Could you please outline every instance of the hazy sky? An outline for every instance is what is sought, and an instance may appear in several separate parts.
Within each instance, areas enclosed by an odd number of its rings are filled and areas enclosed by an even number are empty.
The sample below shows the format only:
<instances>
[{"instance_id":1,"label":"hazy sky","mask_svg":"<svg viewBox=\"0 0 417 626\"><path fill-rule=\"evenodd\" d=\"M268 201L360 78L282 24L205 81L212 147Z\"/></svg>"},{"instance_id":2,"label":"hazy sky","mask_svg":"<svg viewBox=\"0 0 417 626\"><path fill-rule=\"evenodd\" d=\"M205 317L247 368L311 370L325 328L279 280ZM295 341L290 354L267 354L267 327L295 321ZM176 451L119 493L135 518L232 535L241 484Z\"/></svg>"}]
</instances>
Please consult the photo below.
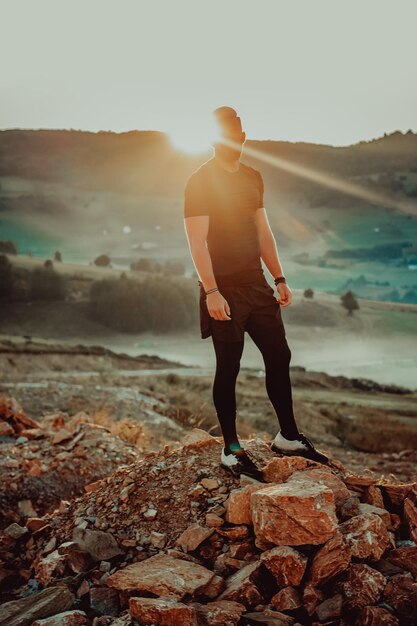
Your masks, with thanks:
<instances>
[{"instance_id":1,"label":"hazy sky","mask_svg":"<svg viewBox=\"0 0 417 626\"><path fill-rule=\"evenodd\" d=\"M0 40L1 75L0 128L64 128L123 131L135 129L154 129L170 132L177 145L205 147L208 120L211 109L224 104L237 108L249 139L273 139L345 145L397 130L417 130L417 3L413 0L113 0L0 0L1 35Z\"/></svg>"}]
</instances>

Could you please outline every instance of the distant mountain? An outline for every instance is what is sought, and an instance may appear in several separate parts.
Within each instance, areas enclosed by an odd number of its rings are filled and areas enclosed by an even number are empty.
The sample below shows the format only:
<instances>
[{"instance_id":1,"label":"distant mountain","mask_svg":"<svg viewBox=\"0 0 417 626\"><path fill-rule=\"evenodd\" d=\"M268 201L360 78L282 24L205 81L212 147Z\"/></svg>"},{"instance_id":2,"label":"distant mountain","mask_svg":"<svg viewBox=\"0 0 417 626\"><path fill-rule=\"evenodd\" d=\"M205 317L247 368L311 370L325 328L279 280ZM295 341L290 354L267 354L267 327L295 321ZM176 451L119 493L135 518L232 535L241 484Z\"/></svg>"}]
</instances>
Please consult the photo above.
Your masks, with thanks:
<instances>
[{"instance_id":1,"label":"distant mountain","mask_svg":"<svg viewBox=\"0 0 417 626\"><path fill-rule=\"evenodd\" d=\"M102 131L97 133L74 130L15 130L0 131L0 176L6 176L52 182L59 182L86 191L110 191L118 193L177 197L182 193L185 181L189 174L212 155L211 148L206 154L192 157L175 150L171 144L168 135L155 131L133 131L122 133ZM247 141L246 146L297 165L318 170L326 174L344 178L381 176L385 174L385 184L390 183L398 172L417 172L417 134L410 131L404 134L398 131L370 141L363 141L347 147L338 147L300 142L268 141ZM322 186L270 164L256 160L244 154L243 161L261 170L270 193L281 192L300 192L304 195L323 190L324 195L314 199L319 203L326 203L329 193L334 196L335 190L326 191Z\"/></svg>"}]
</instances>

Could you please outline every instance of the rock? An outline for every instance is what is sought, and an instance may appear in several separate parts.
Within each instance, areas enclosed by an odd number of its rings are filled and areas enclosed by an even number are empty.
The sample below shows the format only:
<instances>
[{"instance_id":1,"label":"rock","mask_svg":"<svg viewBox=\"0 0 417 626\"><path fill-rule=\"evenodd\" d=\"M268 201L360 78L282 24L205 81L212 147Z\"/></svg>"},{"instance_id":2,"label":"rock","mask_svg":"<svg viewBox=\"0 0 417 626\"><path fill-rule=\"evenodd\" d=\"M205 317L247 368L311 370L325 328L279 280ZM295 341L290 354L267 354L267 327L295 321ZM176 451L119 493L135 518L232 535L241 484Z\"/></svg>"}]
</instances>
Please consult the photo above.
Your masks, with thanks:
<instances>
[{"instance_id":1,"label":"rock","mask_svg":"<svg viewBox=\"0 0 417 626\"><path fill-rule=\"evenodd\" d=\"M218 600L228 600L240 603L247 607L254 606L263 600L263 598L256 586L254 581L258 579L260 561L256 561L248 564L226 579L226 588L218 598Z\"/></svg>"},{"instance_id":2,"label":"rock","mask_svg":"<svg viewBox=\"0 0 417 626\"><path fill-rule=\"evenodd\" d=\"M287 481L293 473L305 470L311 467L320 467L320 465L299 456L285 456L283 457L274 457L266 463L263 469L263 476L266 482L271 483L283 483Z\"/></svg>"},{"instance_id":3,"label":"rock","mask_svg":"<svg viewBox=\"0 0 417 626\"><path fill-rule=\"evenodd\" d=\"M207 513L205 517L205 524L210 528L216 528L221 526L224 524L224 520L219 516L213 513Z\"/></svg>"},{"instance_id":4,"label":"rock","mask_svg":"<svg viewBox=\"0 0 417 626\"><path fill-rule=\"evenodd\" d=\"M280 485L272 485L251 494L251 502L252 518L256 537L264 541L279 545L295 546L309 544L315 545L325 543L335 531L337 524L333 491L322 485L315 485L309 480L304 481L296 480Z\"/></svg>"},{"instance_id":5,"label":"rock","mask_svg":"<svg viewBox=\"0 0 417 626\"><path fill-rule=\"evenodd\" d=\"M28 528L20 526L20 525L16 523L13 523L4 529L4 534L9 537L14 539L17 540L28 533Z\"/></svg>"},{"instance_id":6,"label":"rock","mask_svg":"<svg viewBox=\"0 0 417 626\"><path fill-rule=\"evenodd\" d=\"M203 478L200 482L202 486L206 489L210 491L217 489L220 485L218 480L217 479L209 478Z\"/></svg>"},{"instance_id":7,"label":"rock","mask_svg":"<svg viewBox=\"0 0 417 626\"><path fill-rule=\"evenodd\" d=\"M35 578L45 587L49 586L54 579L64 575L67 559L65 554L61 555L58 550L54 550L53 552L38 561L35 565Z\"/></svg>"},{"instance_id":8,"label":"rock","mask_svg":"<svg viewBox=\"0 0 417 626\"><path fill-rule=\"evenodd\" d=\"M316 611L317 615L321 622L325 622L331 620L339 618L341 613L342 608L343 598L341 594L335 594L335 595L325 600L317 606Z\"/></svg>"},{"instance_id":9,"label":"rock","mask_svg":"<svg viewBox=\"0 0 417 626\"><path fill-rule=\"evenodd\" d=\"M385 577L379 572L365 564L358 564L354 563L348 570L346 579L342 582L337 584L335 590L341 592L344 598L343 606L348 610L357 610L377 603L384 589L386 582Z\"/></svg>"},{"instance_id":10,"label":"rock","mask_svg":"<svg viewBox=\"0 0 417 626\"><path fill-rule=\"evenodd\" d=\"M402 483L398 484L385 484L379 485L384 495L385 493L385 498L394 510L395 513L397 511L395 509L401 508L403 504L408 495L417 487L417 483Z\"/></svg>"},{"instance_id":11,"label":"rock","mask_svg":"<svg viewBox=\"0 0 417 626\"><path fill-rule=\"evenodd\" d=\"M390 551L386 556L386 560L393 564L402 568L410 572L417 579L417 546L405 546Z\"/></svg>"},{"instance_id":12,"label":"rock","mask_svg":"<svg viewBox=\"0 0 417 626\"><path fill-rule=\"evenodd\" d=\"M318 604L323 600L324 596L323 592L309 584L304 587L303 594L303 605L307 612L310 616L314 613Z\"/></svg>"},{"instance_id":13,"label":"rock","mask_svg":"<svg viewBox=\"0 0 417 626\"><path fill-rule=\"evenodd\" d=\"M355 622L355 626L398 626L399 622L397 618L389 611L384 608L380 607L368 606L361 610Z\"/></svg>"},{"instance_id":14,"label":"rock","mask_svg":"<svg viewBox=\"0 0 417 626\"><path fill-rule=\"evenodd\" d=\"M359 503L359 514L369 513L373 513L380 516L387 528L387 529L391 529L391 516L389 512L385 508L381 508L370 504L364 503Z\"/></svg>"},{"instance_id":15,"label":"rock","mask_svg":"<svg viewBox=\"0 0 417 626\"><path fill-rule=\"evenodd\" d=\"M360 514L360 510L359 506L360 502L359 497L351 495L346 501L344 501L339 510L339 516L342 521L344 521Z\"/></svg>"},{"instance_id":16,"label":"rock","mask_svg":"<svg viewBox=\"0 0 417 626\"><path fill-rule=\"evenodd\" d=\"M265 488L265 484L258 482L256 483L247 485L239 489L232 489L226 502L226 513L225 517L227 522L234 524L243 524L252 525L252 518L250 502L251 494L261 488Z\"/></svg>"},{"instance_id":17,"label":"rock","mask_svg":"<svg viewBox=\"0 0 417 626\"><path fill-rule=\"evenodd\" d=\"M76 527L73 531L72 540L83 550L89 553L92 558L97 561L106 560L118 555L125 554L119 547L113 535L109 533Z\"/></svg>"},{"instance_id":18,"label":"rock","mask_svg":"<svg viewBox=\"0 0 417 626\"><path fill-rule=\"evenodd\" d=\"M102 615L107 615L117 617L120 609L119 597L118 592L114 589L110 589L106 587L91 587L89 591L90 597L90 607L96 612Z\"/></svg>"},{"instance_id":19,"label":"rock","mask_svg":"<svg viewBox=\"0 0 417 626\"><path fill-rule=\"evenodd\" d=\"M365 559L378 560L386 550L389 544L389 538L386 526L380 517L373 513L365 513L354 517L347 521L340 524L340 530L344 535L350 547L353 556L360 559Z\"/></svg>"},{"instance_id":20,"label":"rock","mask_svg":"<svg viewBox=\"0 0 417 626\"><path fill-rule=\"evenodd\" d=\"M345 501L349 499L351 496L349 491L345 484L332 472L328 469L321 467L319 468L306 469L305 471L297 471L292 474L288 482L291 483L298 480L305 481L310 479L313 484L318 484L327 487L333 491L336 507L341 507Z\"/></svg>"},{"instance_id":21,"label":"rock","mask_svg":"<svg viewBox=\"0 0 417 626\"><path fill-rule=\"evenodd\" d=\"M88 617L84 611L74 610L70 611L66 611L45 619L40 619L33 622L31 626L83 626L89 623Z\"/></svg>"},{"instance_id":22,"label":"rock","mask_svg":"<svg viewBox=\"0 0 417 626\"><path fill-rule=\"evenodd\" d=\"M205 444L209 443L220 447L220 443L212 436L208 432L198 428L193 428L182 438L182 443L184 447L192 446L195 444L201 443Z\"/></svg>"},{"instance_id":23,"label":"rock","mask_svg":"<svg viewBox=\"0 0 417 626\"><path fill-rule=\"evenodd\" d=\"M198 564L180 559L169 555L161 554L148 558L144 561L133 563L111 575L106 581L107 585L120 591L152 593L157 596L163 596L172 597L180 600L187 594L192 595L197 592L204 593L204 587L208 585L215 576L213 572Z\"/></svg>"},{"instance_id":24,"label":"rock","mask_svg":"<svg viewBox=\"0 0 417 626\"><path fill-rule=\"evenodd\" d=\"M162 533L155 531L151 531L150 536L150 541L153 546L157 548L162 549L165 547L167 541L167 537L166 533Z\"/></svg>"},{"instance_id":25,"label":"rock","mask_svg":"<svg viewBox=\"0 0 417 626\"><path fill-rule=\"evenodd\" d=\"M199 626L237 626L241 616L246 610L245 606L237 602L224 600L218 600L205 604L193 603L189 604L195 609L197 616Z\"/></svg>"},{"instance_id":26,"label":"rock","mask_svg":"<svg viewBox=\"0 0 417 626\"><path fill-rule=\"evenodd\" d=\"M69 609L73 603L74 597L67 587L62 585L58 587L50 587L30 596L13 601L1 604L0 622L0 626L30 626L36 620L52 616Z\"/></svg>"},{"instance_id":27,"label":"rock","mask_svg":"<svg viewBox=\"0 0 417 626\"><path fill-rule=\"evenodd\" d=\"M187 528L178 538L175 544L180 546L184 552L191 552L197 549L200 544L213 534L215 528L209 528L202 526L198 523L194 523Z\"/></svg>"},{"instance_id":28,"label":"rock","mask_svg":"<svg viewBox=\"0 0 417 626\"><path fill-rule=\"evenodd\" d=\"M290 626L294 624L294 618L277 611L267 609L262 611L246 613L244 616L245 619L251 620L251 622L259 623L265 626Z\"/></svg>"},{"instance_id":29,"label":"rock","mask_svg":"<svg viewBox=\"0 0 417 626\"><path fill-rule=\"evenodd\" d=\"M385 505L381 490L377 485L371 485L364 490L363 501L366 503L385 510Z\"/></svg>"},{"instance_id":30,"label":"rock","mask_svg":"<svg viewBox=\"0 0 417 626\"><path fill-rule=\"evenodd\" d=\"M198 626L195 609L171 598L143 598L133 597L129 599L129 610L131 617L139 622L143 626L177 626L181 623L181 626Z\"/></svg>"},{"instance_id":31,"label":"rock","mask_svg":"<svg viewBox=\"0 0 417 626\"><path fill-rule=\"evenodd\" d=\"M307 557L301 554L293 548L288 546L277 546L261 554L260 560L274 576L279 586L299 586L304 575L307 563Z\"/></svg>"},{"instance_id":32,"label":"rock","mask_svg":"<svg viewBox=\"0 0 417 626\"><path fill-rule=\"evenodd\" d=\"M409 537L415 543L417 543L417 509L416 502L417 498L415 495L413 498L407 497L404 502L404 516L407 527L408 527Z\"/></svg>"},{"instance_id":33,"label":"rock","mask_svg":"<svg viewBox=\"0 0 417 626\"><path fill-rule=\"evenodd\" d=\"M409 626L414 626L417 622L417 584L414 582L411 574L398 574L389 580L384 590L384 601L389 605L394 608L396 616L400 617L400 623Z\"/></svg>"},{"instance_id":34,"label":"rock","mask_svg":"<svg viewBox=\"0 0 417 626\"><path fill-rule=\"evenodd\" d=\"M302 606L302 602L299 591L292 587L285 587L276 593L271 599L271 603L274 609L281 612L294 610L299 608Z\"/></svg>"},{"instance_id":35,"label":"rock","mask_svg":"<svg viewBox=\"0 0 417 626\"><path fill-rule=\"evenodd\" d=\"M349 567L351 560L351 551L348 543L343 534L338 530L318 551L314 556L309 569L308 581L312 586L316 586L326 582L336 575L345 570Z\"/></svg>"}]
</instances>

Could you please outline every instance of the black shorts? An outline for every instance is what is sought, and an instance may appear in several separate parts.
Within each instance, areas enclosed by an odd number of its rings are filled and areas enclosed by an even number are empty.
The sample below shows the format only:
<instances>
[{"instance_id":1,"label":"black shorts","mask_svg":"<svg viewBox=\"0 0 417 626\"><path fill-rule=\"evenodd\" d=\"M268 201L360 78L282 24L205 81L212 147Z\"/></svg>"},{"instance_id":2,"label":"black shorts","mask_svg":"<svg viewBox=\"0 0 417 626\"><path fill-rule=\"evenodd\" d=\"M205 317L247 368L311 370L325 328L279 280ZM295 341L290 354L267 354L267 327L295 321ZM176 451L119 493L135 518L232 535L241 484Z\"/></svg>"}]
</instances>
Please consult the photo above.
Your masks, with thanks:
<instances>
[{"instance_id":1,"label":"black shorts","mask_svg":"<svg viewBox=\"0 0 417 626\"><path fill-rule=\"evenodd\" d=\"M201 338L205 339L211 336L216 340L229 341L243 341L245 331L250 332L252 328L261 328L266 331L278 331L285 338L285 330L281 314L281 306L277 300L274 290L268 283L263 273L255 275L255 280L249 278L247 284L231 285L222 285L218 277L216 281L220 292L227 301L230 307L230 320L217 320L211 317L207 308L206 297L202 283L198 281L200 288L200 322Z\"/></svg>"}]
</instances>

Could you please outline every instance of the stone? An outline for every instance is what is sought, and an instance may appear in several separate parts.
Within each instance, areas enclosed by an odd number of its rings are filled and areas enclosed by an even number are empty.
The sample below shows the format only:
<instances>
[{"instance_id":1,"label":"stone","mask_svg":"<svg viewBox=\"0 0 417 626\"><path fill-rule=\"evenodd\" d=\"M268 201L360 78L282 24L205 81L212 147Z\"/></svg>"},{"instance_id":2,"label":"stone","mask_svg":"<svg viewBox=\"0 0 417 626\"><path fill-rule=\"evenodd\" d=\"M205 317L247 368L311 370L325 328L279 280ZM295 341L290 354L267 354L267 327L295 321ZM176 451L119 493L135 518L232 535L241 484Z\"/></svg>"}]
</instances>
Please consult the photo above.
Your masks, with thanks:
<instances>
[{"instance_id":1,"label":"stone","mask_svg":"<svg viewBox=\"0 0 417 626\"><path fill-rule=\"evenodd\" d=\"M406 624L411 626L417 623L417 584L415 583L411 574L399 574L394 576L388 581L383 594L384 601L394 609L395 613L400 619L400 624Z\"/></svg>"},{"instance_id":2,"label":"stone","mask_svg":"<svg viewBox=\"0 0 417 626\"><path fill-rule=\"evenodd\" d=\"M75 527L73 531L72 539L81 549L89 553L92 558L96 561L107 560L119 555L123 555L124 553L119 547L114 536L110 533L78 527Z\"/></svg>"},{"instance_id":3,"label":"stone","mask_svg":"<svg viewBox=\"0 0 417 626\"><path fill-rule=\"evenodd\" d=\"M285 587L277 592L271 599L271 603L274 609L281 612L290 611L298 609L302 606L302 602L301 597L299 591L292 587Z\"/></svg>"},{"instance_id":4,"label":"stone","mask_svg":"<svg viewBox=\"0 0 417 626\"><path fill-rule=\"evenodd\" d=\"M263 469L263 476L266 482L271 483L283 483L287 481L293 473L305 470L310 467L320 467L319 465L300 456L284 456L282 457L274 457L266 463Z\"/></svg>"},{"instance_id":5,"label":"stone","mask_svg":"<svg viewBox=\"0 0 417 626\"><path fill-rule=\"evenodd\" d=\"M74 596L67 587L62 585L58 587L50 587L32 595L16 600L1 604L0 621L0 626L30 626L35 620L44 618L69 610L74 600Z\"/></svg>"},{"instance_id":6,"label":"stone","mask_svg":"<svg viewBox=\"0 0 417 626\"><path fill-rule=\"evenodd\" d=\"M342 607L343 601L343 596L340 594L335 594L335 595L325 600L316 607L316 612L318 617L321 622L325 622L329 620L333 620L339 618L341 614Z\"/></svg>"},{"instance_id":7,"label":"stone","mask_svg":"<svg viewBox=\"0 0 417 626\"><path fill-rule=\"evenodd\" d=\"M301 554L293 548L289 546L277 546L261 554L260 560L274 576L279 586L297 586L300 584L305 572L307 564L307 557Z\"/></svg>"},{"instance_id":8,"label":"stone","mask_svg":"<svg viewBox=\"0 0 417 626\"><path fill-rule=\"evenodd\" d=\"M147 558L146 560L130 564L123 569L117 571L107 579L106 584L110 587L120 591L133 592L133 591L151 593L157 596L168 596L180 600L187 594L192 595L198 592L203 592L205 587L216 575L201 565L168 555L160 554Z\"/></svg>"},{"instance_id":9,"label":"stone","mask_svg":"<svg viewBox=\"0 0 417 626\"><path fill-rule=\"evenodd\" d=\"M194 523L187 528L178 538L175 544L180 546L184 552L191 552L197 549L199 545L203 542L214 533L214 528L209 528L202 526L198 523Z\"/></svg>"},{"instance_id":10,"label":"stone","mask_svg":"<svg viewBox=\"0 0 417 626\"><path fill-rule=\"evenodd\" d=\"M413 545L414 546L406 546L400 547L390 551L386 556L386 560L395 565L410 572L417 579L417 546Z\"/></svg>"},{"instance_id":11,"label":"stone","mask_svg":"<svg viewBox=\"0 0 417 626\"><path fill-rule=\"evenodd\" d=\"M221 526L224 524L224 520L219 516L213 513L207 513L205 517L205 521L206 525L210 528L216 528Z\"/></svg>"},{"instance_id":12,"label":"stone","mask_svg":"<svg viewBox=\"0 0 417 626\"><path fill-rule=\"evenodd\" d=\"M410 493L415 489L417 489L417 483L402 483L398 484L385 484L379 485L383 493L390 506L394 509L398 509L401 508L405 500ZM396 510L392 512L397 512Z\"/></svg>"},{"instance_id":13,"label":"stone","mask_svg":"<svg viewBox=\"0 0 417 626\"><path fill-rule=\"evenodd\" d=\"M359 514L369 513L373 513L380 516L387 528L387 529L391 529L391 516L389 512L385 508L381 508L367 503L359 503Z\"/></svg>"},{"instance_id":14,"label":"stone","mask_svg":"<svg viewBox=\"0 0 417 626\"><path fill-rule=\"evenodd\" d=\"M20 525L16 523L12 523L7 527L3 531L5 535L16 540L25 535L29 532L27 527L20 526Z\"/></svg>"},{"instance_id":15,"label":"stone","mask_svg":"<svg viewBox=\"0 0 417 626\"><path fill-rule=\"evenodd\" d=\"M351 495L348 489L341 479L328 469L321 467L319 468L306 469L305 471L297 471L292 474L288 482L298 481L299 480L303 481L310 480L315 484L323 485L333 491L336 507L341 507L345 501L349 499Z\"/></svg>"},{"instance_id":16,"label":"stone","mask_svg":"<svg viewBox=\"0 0 417 626\"><path fill-rule=\"evenodd\" d=\"M371 485L364 490L363 498L363 502L375 506L379 508L385 509L385 505L381 490L377 485Z\"/></svg>"},{"instance_id":17,"label":"stone","mask_svg":"<svg viewBox=\"0 0 417 626\"><path fill-rule=\"evenodd\" d=\"M305 609L310 617L314 613L318 604L324 599L324 595L321 590L316 588L309 584L307 584L303 590L303 605Z\"/></svg>"},{"instance_id":18,"label":"stone","mask_svg":"<svg viewBox=\"0 0 417 626\"><path fill-rule=\"evenodd\" d=\"M335 590L341 592L344 598L343 606L348 610L358 610L370 605L376 604L380 598L386 584L386 578L380 573L366 564L360 563L355 563L350 566L345 580L337 584Z\"/></svg>"},{"instance_id":19,"label":"stone","mask_svg":"<svg viewBox=\"0 0 417 626\"><path fill-rule=\"evenodd\" d=\"M399 626L399 621L391 612L384 608L372 606L368 606L361 610L355 622L355 626Z\"/></svg>"},{"instance_id":20,"label":"stone","mask_svg":"<svg viewBox=\"0 0 417 626\"><path fill-rule=\"evenodd\" d=\"M407 497L404 502L404 515L406 526L408 527L409 537L414 543L417 543L417 507L415 503L415 498L411 499L410 497Z\"/></svg>"},{"instance_id":21,"label":"stone","mask_svg":"<svg viewBox=\"0 0 417 626\"><path fill-rule=\"evenodd\" d=\"M89 624L89 619L84 611L77 610L73 610L60 613L51 617L34 621L31 626L83 626Z\"/></svg>"},{"instance_id":22,"label":"stone","mask_svg":"<svg viewBox=\"0 0 417 626\"><path fill-rule=\"evenodd\" d=\"M344 535L350 547L353 556L359 559L379 560L389 545L389 536L386 526L379 515L372 513L365 513L354 517L340 524L340 530Z\"/></svg>"},{"instance_id":23,"label":"stone","mask_svg":"<svg viewBox=\"0 0 417 626\"><path fill-rule=\"evenodd\" d=\"M359 507L360 501L358 496L351 496L345 501L344 501L339 510L339 516L342 521L344 521L360 514L360 510Z\"/></svg>"},{"instance_id":24,"label":"stone","mask_svg":"<svg viewBox=\"0 0 417 626\"><path fill-rule=\"evenodd\" d=\"M279 545L295 546L309 544L315 545L325 543L333 534L337 525L337 521L333 491L323 485L315 485L310 480L302 481L298 479L284 484L274 485L258 490L251 494L251 506L254 531L257 539Z\"/></svg>"},{"instance_id":25,"label":"stone","mask_svg":"<svg viewBox=\"0 0 417 626\"><path fill-rule=\"evenodd\" d=\"M189 604L195 609L197 616L199 626L237 626L241 616L246 611L246 607L242 604L234 601L222 600L217 600L206 604L193 603Z\"/></svg>"},{"instance_id":26,"label":"stone","mask_svg":"<svg viewBox=\"0 0 417 626\"><path fill-rule=\"evenodd\" d=\"M220 600L231 600L242 604L247 607L254 606L262 601L263 597L257 588L255 582L259 574L259 560L248 564L226 579L226 588L217 599Z\"/></svg>"},{"instance_id":27,"label":"stone","mask_svg":"<svg viewBox=\"0 0 417 626\"><path fill-rule=\"evenodd\" d=\"M217 479L209 478L203 478L200 482L201 484L206 490L211 491L217 489L220 485L218 480Z\"/></svg>"},{"instance_id":28,"label":"stone","mask_svg":"<svg viewBox=\"0 0 417 626\"><path fill-rule=\"evenodd\" d=\"M243 618L250 620L249 624L253 622L262 624L262 626L290 626L294 624L294 618L283 613L269 609L266 609L261 611L246 613Z\"/></svg>"},{"instance_id":29,"label":"stone","mask_svg":"<svg viewBox=\"0 0 417 626\"><path fill-rule=\"evenodd\" d=\"M58 550L54 550L45 557L39 560L35 565L35 579L40 582L46 588L54 579L63 575L65 571L66 561L67 560L66 555L61 555Z\"/></svg>"},{"instance_id":30,"label":"stone","mask_svg":"<svg viewBox=\"0 0 417 626\"><path fill-rule=\"evenodd\" d=\"M252 518L250 504L251 494L261 488L265 488L265 483L257 483L255 484L250 484L238 489L232 489L226 502L226 513L225 518L227 522L234 524L243 524L252 525Z\"/></svg>"},{"instance_id":31,"label":"stone","mask_svg":"<svg viewBox=\"0 0 417 626\"><path fill-rule=\"evenodd\" d=\"M89 591L90 597L90 607L99 614L117 617L119 613L120 606L119 601L119 593L114 589L110 589L106 587L91 587Z\"/></svg>"},{"instance_id":32,"label":"stone","mask_svg":"<svg viewBox=\"0 0 417 626\"><path fill-rule=\"evenodd\" d=\"M351 562L351 551L348 543L343 534L338 530L317 552L314 556L309 569L308 581L311 585L316 586L326 582L336 575L348 568Z\"/></svg>"},{"instance_id":33,"label":"stone","mask_svg":"<svg viewBox=\"0 0 417 626\"><path fill-rule=\"evenodd\" d=\"M129 612L132 618L137 621L143 626L176 626L180 624L183 626L198 626L196 613L194 608L171 598L143 598L133 597L129 599Z\"/></svg>"}]
</instances>

